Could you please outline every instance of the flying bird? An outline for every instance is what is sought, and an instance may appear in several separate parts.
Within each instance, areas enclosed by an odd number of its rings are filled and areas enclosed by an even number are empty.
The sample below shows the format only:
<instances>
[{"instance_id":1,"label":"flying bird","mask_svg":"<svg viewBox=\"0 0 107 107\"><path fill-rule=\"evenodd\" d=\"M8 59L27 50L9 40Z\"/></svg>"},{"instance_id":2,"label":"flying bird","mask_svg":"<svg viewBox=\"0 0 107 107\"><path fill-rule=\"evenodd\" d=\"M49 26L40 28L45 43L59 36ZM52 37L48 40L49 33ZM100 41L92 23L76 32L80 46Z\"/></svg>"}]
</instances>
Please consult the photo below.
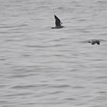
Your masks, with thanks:
<instances>
[{"instance_id":1,"label":"flying bird","mask_svg":"<svg viewBox=\"0 0 107 107\"><path fill-rule=\"evenodd\" d=\"M55 27L51 27L52 29L63 28L65 26L61 26L62 23L59 18L55 15L54 14L55 22Z\"/></svg>"}]
</instances>

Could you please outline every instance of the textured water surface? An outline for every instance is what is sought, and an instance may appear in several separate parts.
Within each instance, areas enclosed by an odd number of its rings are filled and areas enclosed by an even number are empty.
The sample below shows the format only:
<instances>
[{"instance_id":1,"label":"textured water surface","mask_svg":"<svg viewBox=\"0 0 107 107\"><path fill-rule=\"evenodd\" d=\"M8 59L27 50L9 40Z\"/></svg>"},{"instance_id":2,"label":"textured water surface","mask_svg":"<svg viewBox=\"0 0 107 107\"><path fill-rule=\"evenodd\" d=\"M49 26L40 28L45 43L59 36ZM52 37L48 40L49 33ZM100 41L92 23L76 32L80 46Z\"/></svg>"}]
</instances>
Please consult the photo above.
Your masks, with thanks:
<instances>
[{"instance_id":1,"label":"textured water surface","mask_svg":"<svg viewBox=\"0 0 107 107\"><path fill-rule=\"evenodd\" d=\"M92 0L88 1L84 0L73 0L69 1L65 0L29 0L25 1L19 0L1 0L0 3L0 107L64 107L107 107L107 0ZM58 16L61 20L65 28L61 29L51 29L51 27L54 27L54 14ZM101 40L101 45L91 45L88 41L92 39L97 39Z\"/></svg>"}]
</instances>

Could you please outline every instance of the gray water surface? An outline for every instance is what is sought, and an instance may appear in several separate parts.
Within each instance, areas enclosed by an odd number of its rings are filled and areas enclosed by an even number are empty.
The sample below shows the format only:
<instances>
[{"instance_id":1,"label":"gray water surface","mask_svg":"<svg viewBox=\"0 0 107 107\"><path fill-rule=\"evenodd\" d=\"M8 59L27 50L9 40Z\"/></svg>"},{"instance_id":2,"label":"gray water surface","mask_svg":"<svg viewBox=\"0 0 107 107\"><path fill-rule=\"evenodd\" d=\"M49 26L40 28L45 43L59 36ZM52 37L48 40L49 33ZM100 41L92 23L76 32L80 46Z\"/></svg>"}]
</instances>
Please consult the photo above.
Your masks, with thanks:
<instances>
[{"instance_id":1,"label":"gray water surface","mask_svg":"<svg viewBox=\"0 0 107 107\"><path fill-rule=\"evenodd\" d=\"M25 0L0 0L0 107L107 107L107 1L105 0L52 0ZM58 16L61 20L65 28L61 29L50 29L54 26L54 14ZM87 41L91 39L101 39L101 45L90 45Z\"/></svg>"}]
</instances>

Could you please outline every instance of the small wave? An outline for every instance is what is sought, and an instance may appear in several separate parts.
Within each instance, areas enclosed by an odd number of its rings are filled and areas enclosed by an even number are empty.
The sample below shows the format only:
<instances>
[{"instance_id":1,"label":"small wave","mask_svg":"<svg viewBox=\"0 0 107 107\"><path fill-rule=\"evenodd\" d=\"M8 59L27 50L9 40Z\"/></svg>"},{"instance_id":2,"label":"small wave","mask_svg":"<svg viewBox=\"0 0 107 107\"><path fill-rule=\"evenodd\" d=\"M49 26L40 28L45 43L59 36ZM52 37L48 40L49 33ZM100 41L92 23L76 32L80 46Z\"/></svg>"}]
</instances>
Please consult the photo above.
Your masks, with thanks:
<instances>
[{"instance_id":1,"label":"small wave","mask_svg":"<svg viewBox=\"0 0 107 107\"><path fill-rule=\"evenodd\" d=\"M99 91L98 93L102 94L106 94L107 92L105 91Z\"/></svg>"},{"instance_id":2,"label":"small wave","mask_svg":"<svg viewBox=\"0 0 107 107\"><path fill-rule=\"evenodd\" d=\"M1 88L7 87L4 85L0 85L0 89Z\"/></svg>"},{"instance_id":3,"label":"small wave","mask_svg":"<svg viewBox=\"0 0 107 107\"><path fill-rule=\"evenodd\" d=\"M107 76L100 76L95 78L99 79L106 79L107 77Z\"/></svg>"},{"instance_id":4,"label":"small wave","mask_svg":"<svg viewBox=\"0 0 107 107\"><path fill-rule=\"evenodd\" d=\"M23 75L25 74L18 75L20 74L11 76L13 78L19 78L28 77L29 75L30 74Z\"/></svg>"},{"instance_id":5,"label":"small wave","mask_svg":"<svg viewBox=\"0 0 107 107\"><path fill-rule=\"evenodd\" d=\"M7 59L1 58L0 61L3 61Z\"/></svg>"},{"instance_id":6,"label":"small wave","mask_svg":"<svg viewBox=\"0 0 107 107\"><path fill-rule=\"evenodd\" d=\"M18 93L17 95L17 93L5 95L9 97L14 96L27 96L33 94L29 92L24 92L22 93Z\"/></svg>"},{"instance_id":7,"label":"small wave","mask_svg":"<svg viewBox=\"0 0 107 107\"><path fill-rule=\"evenodd\" d=\"M8 26L4 25L6 26L0 26L0 28L11 28L24 27L28 25L26 24L22 24L18 25Z\"/></svg>"},{"instance_id":8,"label":"small wave","mask_svg":"<svg viewBox=\"0 0 107 107\"><path fill-rule=\"evenodd\" d=\"M47 94L59 94L63 92L64 91L56 91L52 92Z\"/></svg>"},{"instance_id":9,"label":"small wave","mask_svg":"<svg viewBox=\"0 0 107 107\"><path fill-rule=\"evenodd\" d=\"M28 85L24 86L18 85L20 86L15 86L11 88L16 89L20 89L33 88L37 86L32 85Z\"/></svg>"},{"instance_id":10,"label":"small wave","mask_svg":"<svg viewBox=\"0 0 107 107\"><path fill-rule=\"evenodd\" d=\"M73 86L73 88L75 88L80 89L81 87L81 89L86 87L80 86Z\"/></svg>"},{"instance_id":11,"label":"small wave","mask_svg":"<svg viewBox=\"0 0 107 107\"><path fill-rule=\"evenodd\" d=\"M16 89L20 89L33 88L39 88L48 87L50 85L46 84L36 84L38 85L35 84L33 85L22 85L24 86L20 85L14 86L11 88Z\"/></svg>"},{"instance_id":12,"label":"small wave","mask_svg":"<svg viewBox=\"0 0 107 107\"><path fill-rule=\"evenodd\" d=\"M65 98L64 100L70 101L77 100L75 98Z\"/></svg>"},{"instance_id":13,"label":"small wave","mask_svg":"<svg viewBox=\"0 0 107 107\"><path fill-rule=\"evenodd\" d=\"M69 85L54 85L50 86L50 88L67 88L71 86Z\"/></svg>"}]
</instances>

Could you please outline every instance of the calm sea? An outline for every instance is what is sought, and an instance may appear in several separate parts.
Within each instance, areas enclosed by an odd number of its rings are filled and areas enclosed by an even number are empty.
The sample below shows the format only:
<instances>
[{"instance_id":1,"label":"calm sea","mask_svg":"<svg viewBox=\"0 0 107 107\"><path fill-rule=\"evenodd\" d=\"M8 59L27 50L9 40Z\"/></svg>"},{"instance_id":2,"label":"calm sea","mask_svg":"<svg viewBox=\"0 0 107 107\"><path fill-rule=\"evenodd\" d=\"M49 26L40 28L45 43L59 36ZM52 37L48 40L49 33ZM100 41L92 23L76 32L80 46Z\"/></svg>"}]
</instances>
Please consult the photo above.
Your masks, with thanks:
<instances>
[{"instance_id":1,"label":"calm sea","mask_svg":"<svg viewBox=\"0 0 107 107\"><path fill-rule=\"evenodd\" d=\"M107 107L107 0L0 0L0 107ZM54 15L57 15L61 20L65 28L59 29L50 29L55 26ZM88 41L92 39L97 39L101 40L101 45L91 45Z\"/></svg>"}]
</instances>

